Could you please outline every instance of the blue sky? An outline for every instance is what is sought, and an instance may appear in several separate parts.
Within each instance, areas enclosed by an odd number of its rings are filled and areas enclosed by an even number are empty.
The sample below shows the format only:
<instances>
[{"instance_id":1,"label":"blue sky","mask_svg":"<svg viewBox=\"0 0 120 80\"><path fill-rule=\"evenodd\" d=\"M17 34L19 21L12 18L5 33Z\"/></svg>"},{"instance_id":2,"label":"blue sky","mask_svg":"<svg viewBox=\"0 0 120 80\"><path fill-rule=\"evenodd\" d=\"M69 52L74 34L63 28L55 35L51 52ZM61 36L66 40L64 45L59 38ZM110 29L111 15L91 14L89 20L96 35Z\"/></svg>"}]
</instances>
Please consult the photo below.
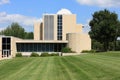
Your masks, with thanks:
<instances>
[{"instance_id":1,"label":"blue sky","mask_svg":"<svg viewBox=\"0 0 120 80\"><path fill-rule=\"evenodd\" d=\"M104 2L101 0L0 0L0 30L4 29L13 22L17 22L24 27L26 31L33 31L33 24L35 20L40 21L41 18L44 13L53 13L53 14L57 13L60 9L64 8L69 9L72 13L77 15L77 23L79 23L85 25L84 32L88 32L89 31L89 27L88 24L90 20L91 18L92 20L92 15L95 11L104 10L102 9L107 9L118 14L120 20L120 0L104 0Z\"/></svg>"}]
</instances>

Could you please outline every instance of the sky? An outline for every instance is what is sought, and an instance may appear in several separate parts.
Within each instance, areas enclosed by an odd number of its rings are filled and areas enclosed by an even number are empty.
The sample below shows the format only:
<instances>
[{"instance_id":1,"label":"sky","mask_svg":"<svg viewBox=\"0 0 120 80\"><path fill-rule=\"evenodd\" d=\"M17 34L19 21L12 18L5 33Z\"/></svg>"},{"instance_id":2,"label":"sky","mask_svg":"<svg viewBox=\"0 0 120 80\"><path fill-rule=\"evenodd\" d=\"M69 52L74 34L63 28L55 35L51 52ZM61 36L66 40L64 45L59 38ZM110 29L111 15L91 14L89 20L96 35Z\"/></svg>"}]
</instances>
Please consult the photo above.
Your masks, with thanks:
<instances>
[{"instance_id":1,"label":"sky","mask_svg":"<svg viewBox=\"0 0 120 80\"><path fill-rule=\"evenodd\" d=\"M119 21L120 19L120 0L0 0L0 30L1 30L5 29L9 24L10 26L12 22L18 22L21 26L25 28L25 30L29 32L32 31L33 31L33 26L35 21L41 21L42 17L43 14L46 13L55 14L60 10L63 8L70 10L72 13L77 15L77 23L79 24L83 24L84 26L83 32L87 33L90 29L89 24L89 22L92 18L92 16L96 10L97 11L107 9L118 14Z\"/></svg>"}]
</instances>

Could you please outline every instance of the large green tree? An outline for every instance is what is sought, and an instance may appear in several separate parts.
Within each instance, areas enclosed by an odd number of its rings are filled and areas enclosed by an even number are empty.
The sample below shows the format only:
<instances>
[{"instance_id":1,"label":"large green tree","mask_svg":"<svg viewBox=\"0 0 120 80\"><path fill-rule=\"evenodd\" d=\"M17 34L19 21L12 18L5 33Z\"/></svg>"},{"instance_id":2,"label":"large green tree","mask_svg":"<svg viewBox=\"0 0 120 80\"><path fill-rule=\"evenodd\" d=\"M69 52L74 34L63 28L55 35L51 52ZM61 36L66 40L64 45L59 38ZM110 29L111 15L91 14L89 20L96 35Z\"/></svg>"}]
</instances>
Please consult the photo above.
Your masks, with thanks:
<instances>
[{"instance_id":1,"label":"large green tree","mask_svg":"<svg viewBox=\"0 0 120 80\"><path fill-rule=\"evenodd\" d=\"M93 14L93 17L89 24L91 27L91 31L89 32L90 36L92 39L97 41L101 43L101 45L102 43L104 47L104 51L110 50L109 49L109 44L112 42L116 41L118 36L118 30L119 26L118 23L119 25L118 16L116 13L112 12L109 11L105 9L105 10L98 11Z\"/></svg>"},{"instance_id":2,"label":"large green tree","mask_svg":"<svg viewBox=\"0 0 120 80\"><path fill-rule=\"evenodd\" d=\"M15 23L17 22L13 23L5 29L0 32L0 35L11 36L18 37L24 39L33 39L33 32L25 32L24 28L17 23Z\"/></svg>"},{"instance_id":3,"label":"large green tree","mask_svg":"<svg viewBox=\"0 0 120 80\"><path fill-rule=\"evenodd\" d=\"M33 39L33 32L25 32L25 37L23 38L28 39Z\"/></svg>"}]
</instances>

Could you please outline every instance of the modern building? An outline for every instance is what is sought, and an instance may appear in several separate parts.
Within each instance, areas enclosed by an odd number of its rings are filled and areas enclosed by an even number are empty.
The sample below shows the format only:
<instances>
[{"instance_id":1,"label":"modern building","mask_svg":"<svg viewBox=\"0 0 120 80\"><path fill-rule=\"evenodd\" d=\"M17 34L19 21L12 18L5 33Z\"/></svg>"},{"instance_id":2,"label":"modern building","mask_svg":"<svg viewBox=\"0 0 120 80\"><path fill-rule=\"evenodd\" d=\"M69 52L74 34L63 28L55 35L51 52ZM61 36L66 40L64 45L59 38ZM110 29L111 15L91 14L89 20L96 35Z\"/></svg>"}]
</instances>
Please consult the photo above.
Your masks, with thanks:
<instances>
[{"instance_id":1,"label":"modern building","mask_svg":"<svg viewBox=\"0 0 120 80\"><path fill-rule=\"evenodd\" d=\"M82 24L77 24L76 21L76 15L71 13L69 10L65 9L61 9L61 10L56 13L58 14L44 14L41 22L35 22L34 25L34 39L32 40L26 40L13 37L9 36L1 36L0 39L0 58L9 57L15 57L15 55L17 52L21 52L24 55L30 55L32 51L33 52L39 52L37 53L46 52L61 52L61 50L63 47L67 47L71 48L71 50L78 53L82 51L83 50L91 50L91 40L88 34L83 33L82 30L83 27Z\"/></svg>"}]
</instances>

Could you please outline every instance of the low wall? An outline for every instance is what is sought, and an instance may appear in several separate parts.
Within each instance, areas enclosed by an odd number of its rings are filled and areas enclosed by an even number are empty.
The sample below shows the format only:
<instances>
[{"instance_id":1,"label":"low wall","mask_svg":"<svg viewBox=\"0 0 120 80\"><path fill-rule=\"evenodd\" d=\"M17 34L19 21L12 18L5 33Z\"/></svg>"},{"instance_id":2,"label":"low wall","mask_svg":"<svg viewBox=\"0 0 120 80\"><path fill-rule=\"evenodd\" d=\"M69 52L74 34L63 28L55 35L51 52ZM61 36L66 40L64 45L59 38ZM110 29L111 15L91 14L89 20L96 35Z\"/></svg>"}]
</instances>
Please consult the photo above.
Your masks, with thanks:
<instances>
[{"instance_id":1,"label":"low wall","mask_svg":"<svg viewBox=\"0 0 120 80\"><path fill-rule=\"evenodd\" d=\"M83 53L67 53L55 52L46 52L50 54L53 53L58 53L60 57L61 56L68 56L77 55L81 55ZM22 52L22 55L25 56L30 56L32 52ZM34 52L36 53L40 55L42 55L40 54L45 52L43 52Z\"/></svg>"},{"instance_id":2,"label":"low wall","mask_svg":"<svg viewBox=\"0 0 120 80\"><path fill-rule=\"evenodd\" d=\"M60 54L58 55L61 56L61 52L34 52L40 55L43 53L48 53L49 54L56 53ZM27 56L25 57L29 56L28 57L30 56L32 52L19 52L22 53L22 56Z\"/></svg>"},{"instance_id":3,"label":"low wall","mask_svg":"<svg viewBox=\"0 0 120 80\"><path fill-rule=\"evenodd\" d=\"M62 56L67 56L78 55L83 54L81 53L62 53Z\"/></svg>"}]
</instances>

